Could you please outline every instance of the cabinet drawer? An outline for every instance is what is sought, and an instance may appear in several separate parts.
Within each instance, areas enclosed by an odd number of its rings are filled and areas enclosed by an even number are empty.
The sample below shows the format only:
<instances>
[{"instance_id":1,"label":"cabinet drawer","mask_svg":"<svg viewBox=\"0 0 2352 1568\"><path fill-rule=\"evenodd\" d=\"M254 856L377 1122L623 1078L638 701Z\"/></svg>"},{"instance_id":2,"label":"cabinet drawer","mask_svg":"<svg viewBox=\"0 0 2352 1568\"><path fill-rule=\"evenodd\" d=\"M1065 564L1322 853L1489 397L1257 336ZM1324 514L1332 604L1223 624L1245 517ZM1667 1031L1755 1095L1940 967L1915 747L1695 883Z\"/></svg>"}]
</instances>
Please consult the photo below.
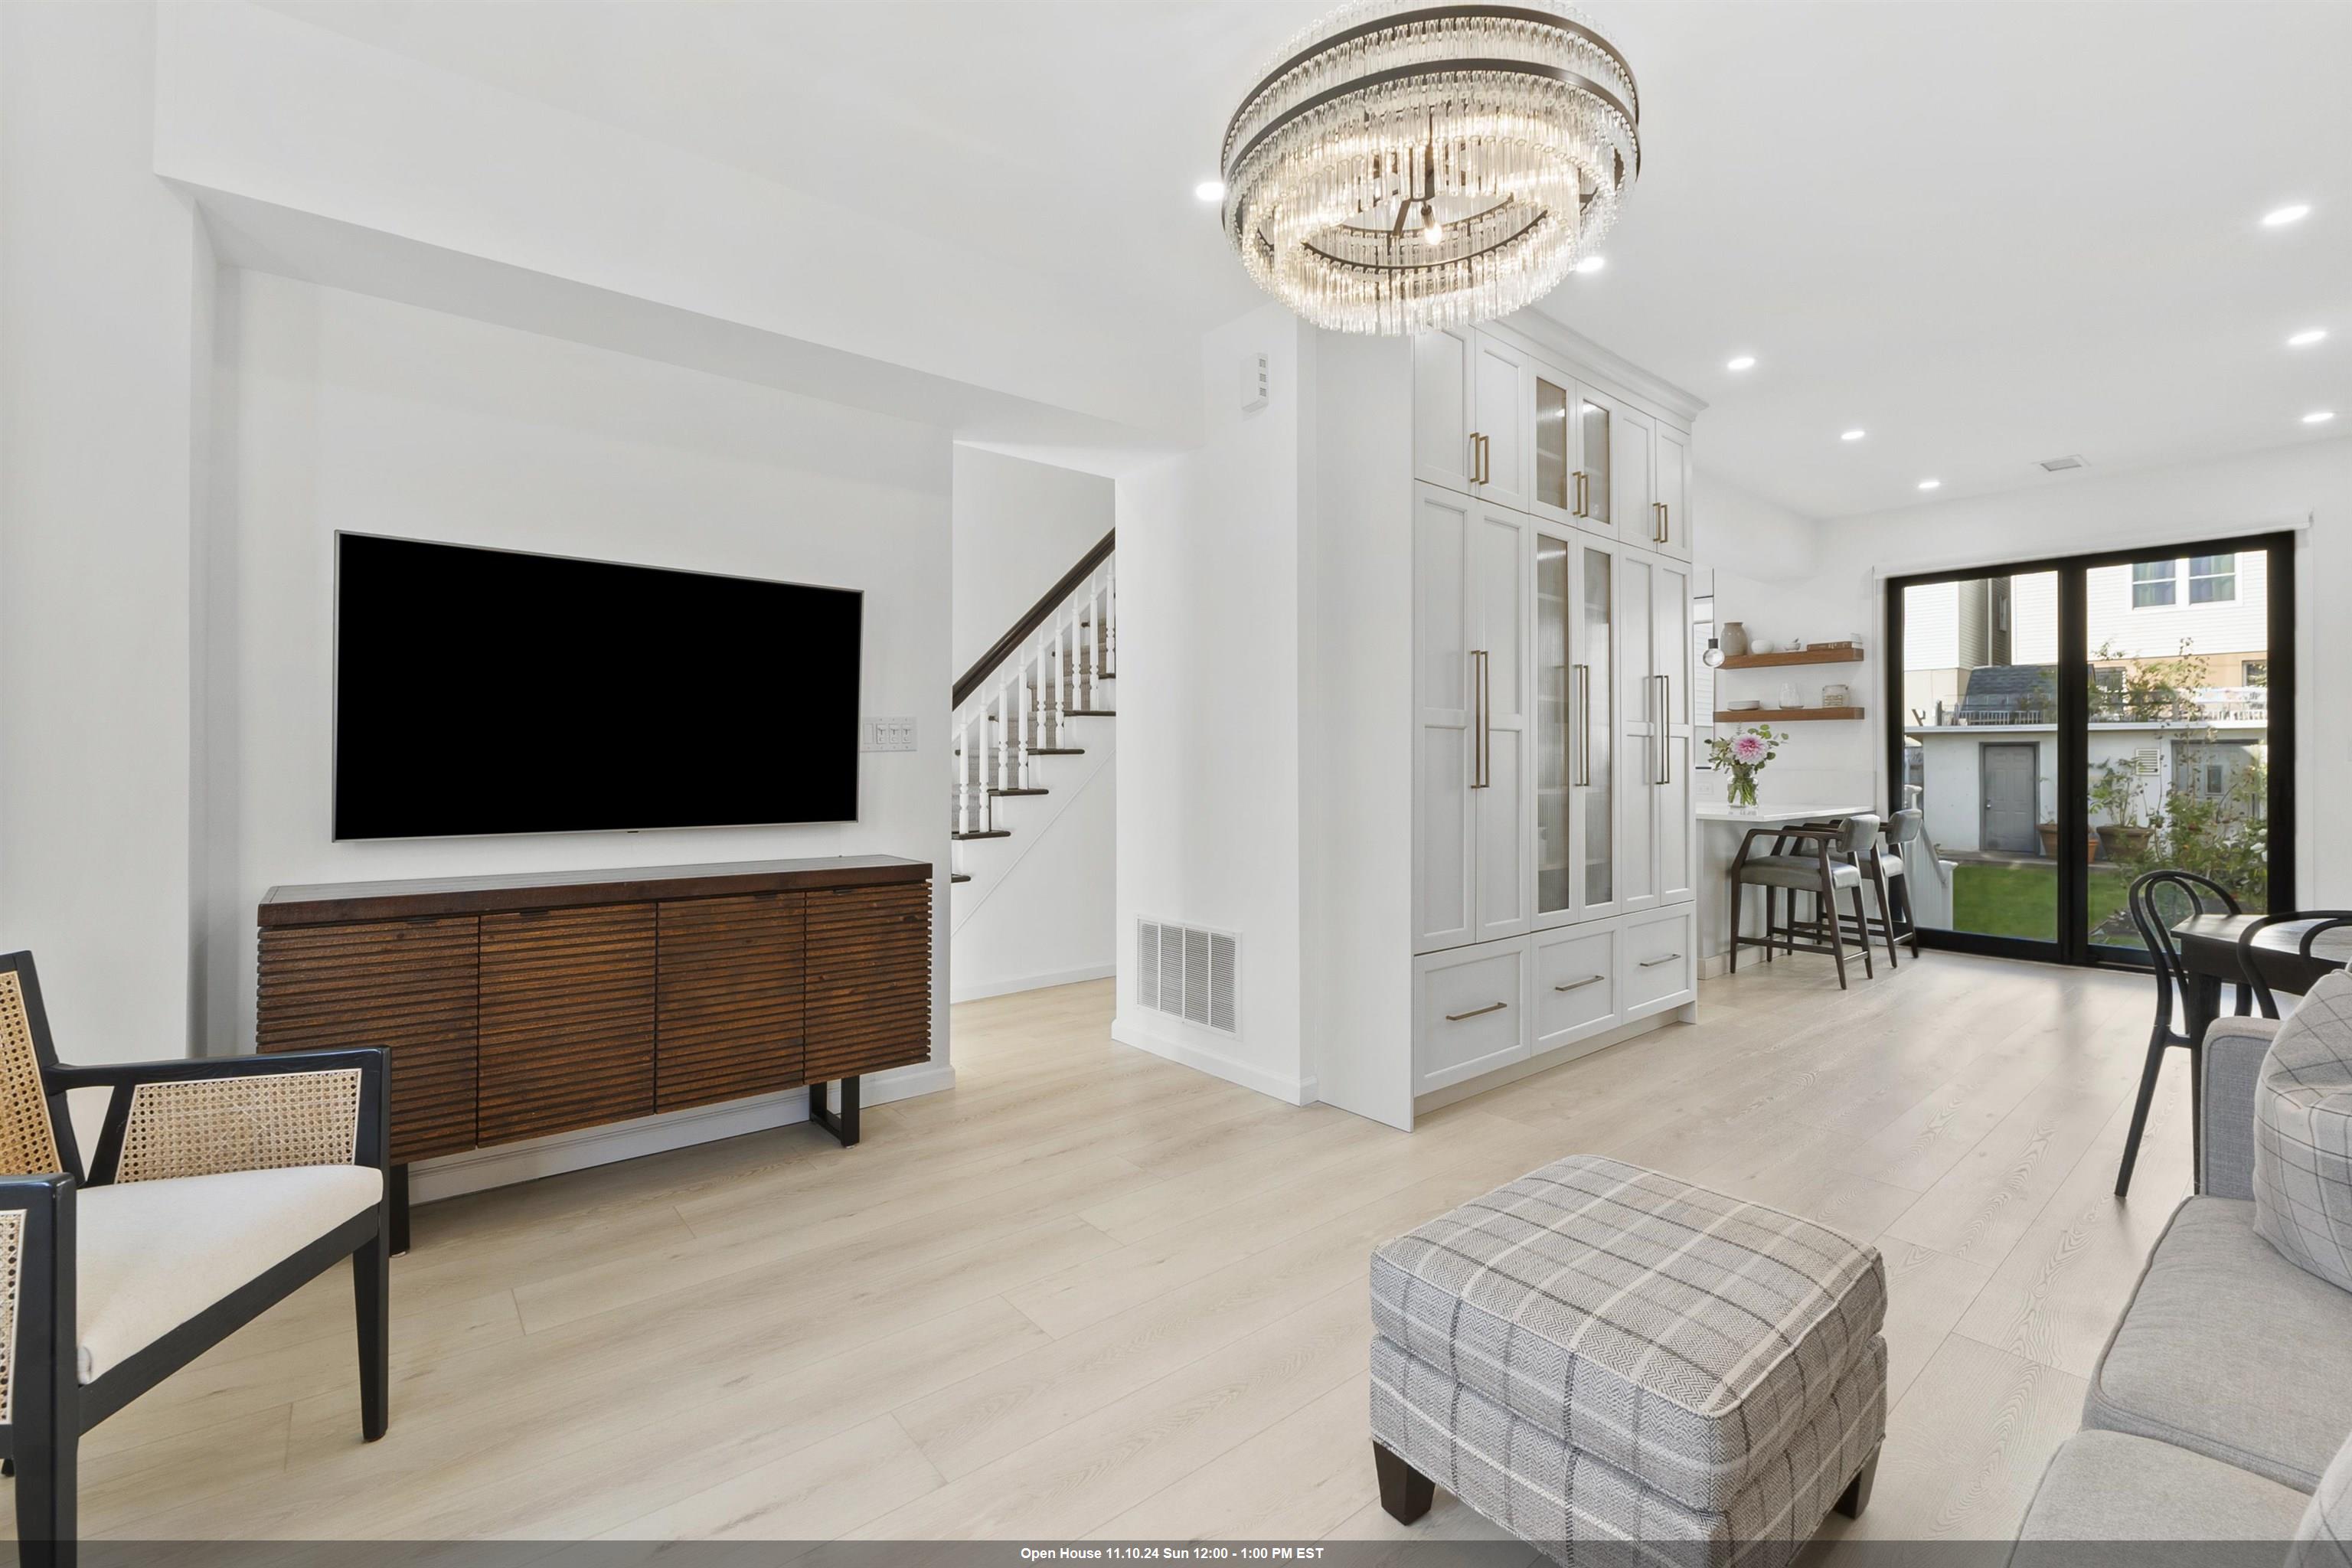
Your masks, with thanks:
<instances>
[{"instance_id":1,"label":"cabinet drawer","mask_svg":"<svg viewBox=\"0 0 2352 1568\"><path fill-rule=\"evenodd\" d=\"M1415 1093L1425 1093L1524 1058L1530 1050L1530 1022L1526 1003L1527 955L1523 941L1439 954L1421 960L1416 989Z\"/></svg>"},{"instance_id":2,"label":"cabinet drawer","mask_svg":"<svg viewBox=\"0 0 2352 1568\"><path fill-rule=\"evenodd\" d=\"M1612 928L1596 930L1568 928L1541 934L1533 942L1534 1051L1540 1054L1612 1027L1619 1018L1618 931Z\"/></svg>"},{"instance_id":3,"label":"cabinet drawer","mask_svg":"<svg viewBox=\"0 0 2352 1568\"><path fill-rule=\"evenodd\" d=\"M1622 988L1626 1019L1631 1020L1689 1002L1696 994L1695 910L1692 905L1682 906L1627 921L1622 932Z\"/></svg>"}]
</instances>

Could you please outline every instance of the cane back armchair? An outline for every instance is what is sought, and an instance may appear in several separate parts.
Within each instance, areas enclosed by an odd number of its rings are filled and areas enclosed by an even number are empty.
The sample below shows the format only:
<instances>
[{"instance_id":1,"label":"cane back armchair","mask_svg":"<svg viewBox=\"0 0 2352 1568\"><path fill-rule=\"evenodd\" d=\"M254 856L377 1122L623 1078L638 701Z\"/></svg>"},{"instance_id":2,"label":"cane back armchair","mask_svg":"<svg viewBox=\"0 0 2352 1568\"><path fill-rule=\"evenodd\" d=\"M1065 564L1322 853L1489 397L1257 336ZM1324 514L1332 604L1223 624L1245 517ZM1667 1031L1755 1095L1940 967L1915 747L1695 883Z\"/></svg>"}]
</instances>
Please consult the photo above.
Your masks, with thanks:
<instances>
[{"instance_id":1,"label":"cane back armchair","mask_svg":"<svg viewBox=\"0 0 2352 1568\"><path fill-rule=\"evenodd\" d=\"M385 1053L377 1047L79 1068L58 1062L30 953L0 954L0 1451L14 1470L21 1563L69 1565L75 1559L78 1446L81 1435L343 1258L353 1263L363 1439L373 1442L386 1428L388 1380L387 1109ZM105 1089L110 1097L95 1154L85 1165L66 1110L68 1090Z\"/></svg>"}]
</instances>

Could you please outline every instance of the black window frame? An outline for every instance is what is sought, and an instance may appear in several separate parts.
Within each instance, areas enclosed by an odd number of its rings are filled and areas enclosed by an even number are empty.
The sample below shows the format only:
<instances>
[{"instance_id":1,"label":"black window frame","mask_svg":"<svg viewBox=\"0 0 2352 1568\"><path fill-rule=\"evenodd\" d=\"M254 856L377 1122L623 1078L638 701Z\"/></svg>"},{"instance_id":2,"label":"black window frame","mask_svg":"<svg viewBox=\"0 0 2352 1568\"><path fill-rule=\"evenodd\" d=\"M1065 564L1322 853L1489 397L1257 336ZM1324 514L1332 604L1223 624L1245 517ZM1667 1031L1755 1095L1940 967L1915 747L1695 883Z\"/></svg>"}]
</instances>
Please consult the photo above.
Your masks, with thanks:
<instances>
[{"instance_id":1,"label":"black window frame","mask_svg":"<svg viewBox=\"0 0 2352 1568\"><path fill-rule=\"evenodd\" d=\"M1906 757L1903 699L1906 593L1910 587L2050 573L2058 575L2056 778L2087 780L2093 667L2088 658L2087 574L2093 569L2141 563L2152 557L2151 546L1977 564L1882 578L1884 755L1894 810L1901 805ZM2269 908L2294 910L2296 839L2294 786L2298 740L2295 722L2295 595L2297 536L2293 531L2221 537L2184 546L2161 546L2175 563L2176 606L2181 563L2195 554L2265 552L2270 774L2264 805L2269 819ZM2148 967L2144 952L2092 944L2087 927L2090 808L2085 788L2058 789L2057 868L2058 877L2055 939L2047 941L1920 928L1921 945L1987 955L2079 966Z\"/></svg>"}]
</instances>

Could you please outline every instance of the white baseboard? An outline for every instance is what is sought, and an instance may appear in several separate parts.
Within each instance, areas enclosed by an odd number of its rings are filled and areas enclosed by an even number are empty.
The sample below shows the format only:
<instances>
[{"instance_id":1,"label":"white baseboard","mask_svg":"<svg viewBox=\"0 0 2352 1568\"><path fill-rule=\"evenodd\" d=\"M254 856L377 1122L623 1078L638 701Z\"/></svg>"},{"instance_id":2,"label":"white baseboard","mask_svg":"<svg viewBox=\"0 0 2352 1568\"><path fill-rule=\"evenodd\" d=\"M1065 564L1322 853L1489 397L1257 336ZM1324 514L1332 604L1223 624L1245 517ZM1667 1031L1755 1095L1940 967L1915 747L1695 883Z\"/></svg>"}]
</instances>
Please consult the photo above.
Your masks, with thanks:
<instances>
[{"instance_id":1,"label":"white baseboard","mask_svg":"<svg viewBox=\"0 0 2352 1568\"><path fill-rule=\"evenodd\" d=\"M411 1203L419 1204L808 1121L808 1090L797 1089L693 1109L415 1163L410 1169ZM952 1064L931 1061L861 1079L862 1109L953 1087Z\"/></svg>"},{"instance_id":2,"label":"white baseboard","mask_svg":"<svg viewBox=\"0 0 2352 1568\"><path fill-rule=\"evenodd\" d=\"M1317 1081L1312 1078L1287 1079L1236 1058L1191 1038L1160 1033L1120 1016L1114 1017L1109 1033L1114 1040L1300 1107L1316 1102Z\"/></svg>"},{"instance_id":3,"label":"white baseboard","mask_svg":"<svg viewBox=\"0 0 2352 1568\"><path fill-rule=\"evenodd\" d=\"M970 985L956 984L952 977L952 955L950 961L950 1003L960 1003L1068 984L1110 978L1117 973L1116 963L1110 963L1010 979L980 982Z\"/></svg>"}]
</instances>

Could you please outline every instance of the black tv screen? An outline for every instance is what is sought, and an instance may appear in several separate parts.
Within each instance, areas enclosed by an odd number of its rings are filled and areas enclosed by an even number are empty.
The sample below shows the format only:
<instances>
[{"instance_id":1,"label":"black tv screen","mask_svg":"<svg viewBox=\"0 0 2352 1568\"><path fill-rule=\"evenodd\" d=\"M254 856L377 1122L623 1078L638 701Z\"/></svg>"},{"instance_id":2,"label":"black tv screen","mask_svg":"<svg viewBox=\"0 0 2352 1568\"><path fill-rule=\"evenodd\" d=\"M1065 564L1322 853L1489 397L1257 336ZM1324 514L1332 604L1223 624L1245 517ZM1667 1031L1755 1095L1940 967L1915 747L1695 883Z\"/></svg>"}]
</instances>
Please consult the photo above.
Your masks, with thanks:
<instances>
[{"instance_id":1,"label":"black tv screen","mask_svg":"<svg viewBox=\"0 0 2352 1568\"><path fill-rule=\"evenodd\" d=\"M862 598L856 591L348 533L337 535L333 832L338 840L843 821L856 817Z\"/></svg>"}]
</instances>

